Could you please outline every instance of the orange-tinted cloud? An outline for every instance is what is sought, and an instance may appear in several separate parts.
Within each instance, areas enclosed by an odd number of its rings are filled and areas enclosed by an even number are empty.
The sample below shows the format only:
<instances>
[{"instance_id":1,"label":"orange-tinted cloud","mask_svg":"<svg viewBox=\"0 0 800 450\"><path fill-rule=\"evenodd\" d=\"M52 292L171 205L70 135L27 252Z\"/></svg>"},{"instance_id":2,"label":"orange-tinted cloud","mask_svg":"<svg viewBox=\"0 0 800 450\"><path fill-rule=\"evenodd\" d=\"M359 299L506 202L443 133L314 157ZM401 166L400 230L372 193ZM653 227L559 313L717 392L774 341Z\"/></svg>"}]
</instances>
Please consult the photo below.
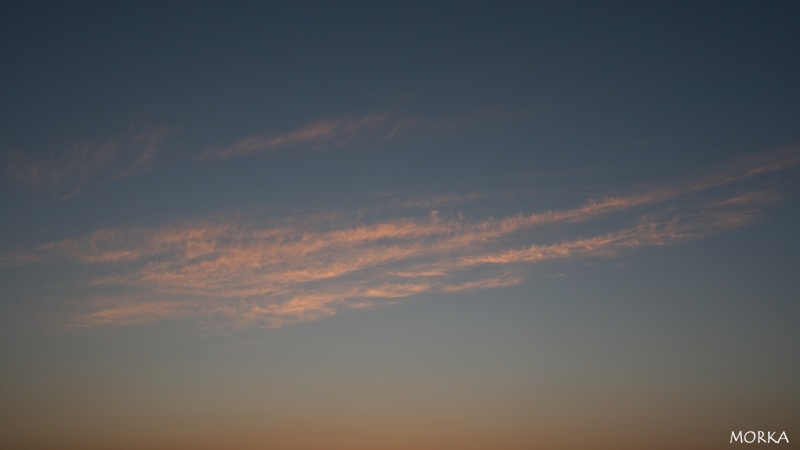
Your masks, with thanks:
<instances>
[{"instance_id":1,"label":"orange-tinted cloud","mask_svg":"<svg viewBox=\"0 0 800 450\"><path fill-rule=\"evenodd\" d=\"M24 264L39 261L63 261L96 266L106 272L88 281L83 289L123 291L121 295L102 294L74 319L80 326L140 323L168 319L192 318L234 326L277 326L334 315L343 308L366 308L389 304L411 296L501 288L522 283L536 264L596 257L614 257L639 248L679 244L753 223L761 218L765 207L780 200L775 190L743 190L736 183L763 173L793 167L799 160L791 153L781 161L771 159L770 165L746 166L679 185L663 187L630 195L592 199L574 208L471 220L440 214L404 217L370 222L334 220L321 229L319 220L294 219L277 222L230 219L188 221L155 229L129 228L99 230L77 238L43 244L31 250L8 252L2 259L7 264ZM713 189L728 185L737 192L723 195ZM613 222L600 219L617 214Z\"/></svg>"},{"instance_id":2,"label":"orange-tinted cloud","mask_svg":"<svg viewBox=\"0 0 800 450\"><path fill-rule=\"evenodd\" d=\"M90 306L91 311L77 315L73 321L72 325L80 327L89 327L101 325L129 325L181 317L191 304L187 302L166 300L154 301L146 297L130 296L120 296L112 298L96 298Z\"/></svg>"},{"instance_id":3,"label":"orange-tinted cloud","mask_svg":"<svg viewBox=\"0 0 800 450\"><path fill-rule=\"evenodd\" d=\"M386 123L388 119L387 114L373 114L356 118L351 117L322 120L314 122L292 131L282 134L264 134L247 137L240 140L231 146L209 150L203 154L202 159L224 159L249 154L273 151L284 147L301 144L320 143L335 140L346 140L361 132L368 131Z\"/></svg>"},{"instance_id":4,"label":"orange-tinted cloud","mask_svg":"<svg viewBox=\"0 0 800 450\"><path fill-rule=\"evenodd\" d=\"M476 115L460 117L443 117L437 118L405 117L388 113L374 113L358 117L349 116L329 118L312 122L283 133L271 133L257 134L245 137L230 145L206 150L199 158L203 160L227 159L245 155L272 152L287 149L330 147L336 147L359 138L368 137L385 139L392 138L403 132L413 130L441 134L486 118L487 111Z\"/></svg>"},{"instance_id":5,"label":"orange-tinted cloud","mask_svg":"<svg viewBox=\"0 0 800 450\"><path fill-rule=\"evenodd\" d=\"M434 194L410 199L398 202L394 202L398 205L411 208L421 208L425 209L434 208L456 204L467 203L483 198L486 195L475 192L467 194Z\"/></svg>"}]
</instances>

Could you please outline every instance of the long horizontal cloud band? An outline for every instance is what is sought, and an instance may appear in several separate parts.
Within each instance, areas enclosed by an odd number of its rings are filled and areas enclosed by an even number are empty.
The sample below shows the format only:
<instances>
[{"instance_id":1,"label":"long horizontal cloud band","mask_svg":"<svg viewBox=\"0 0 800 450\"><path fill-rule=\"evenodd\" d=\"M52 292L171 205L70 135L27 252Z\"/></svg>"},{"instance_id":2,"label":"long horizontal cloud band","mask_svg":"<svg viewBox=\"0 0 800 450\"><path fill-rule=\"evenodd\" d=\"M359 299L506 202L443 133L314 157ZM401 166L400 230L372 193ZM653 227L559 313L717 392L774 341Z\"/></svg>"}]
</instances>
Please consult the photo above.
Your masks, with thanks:
<instances>
[{"instance_id":1,"label":"long horizontal cloud band","mask_svg":"<svg viewBox=\"0 0 800 450\"><path fill-rule=\"evenodd\" d=\"M765 206L778 200L773 191L752 189L725 196L700 195L718 187L735 184L762 174L794 167L799 163L796 150L764 156L744 166L677 186L668 186L627 196L591 200L576 208L470 221L433 212L426 216L322 227L312 220L263 225L253 220L213 220L181 223L154 230L131 228L100 230L78 238L44 244L32 250L4 254L5 263L72 262L102 267L107 274L87 281L82 289L90 298L73 317L72 324L84 326L139 323L158 320L187 318L210 319L235 326L277 326L332 315L343 308L366 308L421 294L455 292L511 286L523 282L536 264L573 258L608 257L638 248L675 244L757 222ZM600 224L604 216L625 212L635 214L621 225ZM541 227L557 228L558 236L542 243ZM590 223L596 231L589 235L579 233L569 226Z\"/></svg>"}]
</instances>

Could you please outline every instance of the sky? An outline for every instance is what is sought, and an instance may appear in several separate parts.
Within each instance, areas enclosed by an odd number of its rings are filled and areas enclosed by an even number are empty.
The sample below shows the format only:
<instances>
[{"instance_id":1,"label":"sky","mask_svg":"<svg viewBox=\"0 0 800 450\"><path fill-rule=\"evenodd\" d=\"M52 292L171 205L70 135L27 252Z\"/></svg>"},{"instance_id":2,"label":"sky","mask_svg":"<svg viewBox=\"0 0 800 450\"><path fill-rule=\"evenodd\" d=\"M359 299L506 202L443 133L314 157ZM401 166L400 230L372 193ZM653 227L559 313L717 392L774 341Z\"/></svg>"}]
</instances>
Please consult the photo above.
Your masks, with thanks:
<instances>
[{"instance_id":1,"label":"sky","mask_svg":"<svg viewBox=\"0 0 800 450\"><path fill-rule=\"evenodd\" d=\"M718 449L730 447L731 431L785 432L792 449L800 440L800 177L800 39L798 2L175 2L5 2L0 8L0 212L0 447L20 449L274 449L278 450L619 449Z\"/></svg>"}]
</instances>

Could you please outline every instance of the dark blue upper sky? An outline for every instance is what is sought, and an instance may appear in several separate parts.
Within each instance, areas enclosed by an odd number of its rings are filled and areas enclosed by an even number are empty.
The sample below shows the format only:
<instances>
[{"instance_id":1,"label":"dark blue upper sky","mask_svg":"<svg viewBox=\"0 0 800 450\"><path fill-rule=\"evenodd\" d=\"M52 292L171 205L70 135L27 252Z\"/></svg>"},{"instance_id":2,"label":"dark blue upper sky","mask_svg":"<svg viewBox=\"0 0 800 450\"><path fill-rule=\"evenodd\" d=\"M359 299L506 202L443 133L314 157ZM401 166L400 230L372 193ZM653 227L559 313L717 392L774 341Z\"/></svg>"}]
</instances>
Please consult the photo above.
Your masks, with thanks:
<instances>
[{"instance_id":1,"label":"dark blue upper sky","mask_svg":"<svg viewBox=\"0 0 800 450\"><path fill-rule=\"evenodd\" d=\"M666 130L743 134L769 124L784 133L792 133L786 117L797 114L797 95L793 75L798 70L796 32L792 24L799 8L790 1L764 5L751 2L588 3L564 2L500 5L477 3L398 4L306 2L224 4L213 2L118 4L97 3L92 6L56 3L5 5L3 16L4 139L18 145L26 143L37 123L50 122L52 138L81 139L80 133L120 133L120 128L156 122L189 129L225 132L247 133L265 128L288 129L301 120L395 108L444 114L495 107L541 113L552 123L549 132L591 132L601 145L613 135L640 133L639 139L653 139Z\"/></svg>"},{"instance_id":2,"label":"dark blue upper sky","mask_svg":"<svg viewBox=\"0 0 800 450\"><path fill-rule=\"evenodd\" d=\"M397 164L410 170L396 180L405 184L448 183L439 189L464 190L458 180L523 171L626 164L634 171L679 170L760 149L779 147L796 139L800 102L796 85L798 38L793 22L799 9L794 3L715 2L621 3L558 2L493 4L469 2L403 4L304 2L227 4L206 2L79 4L45 3L5 4L3 14L2 137L4 154L13 150L43 158L83 142L101 143L151 126L167 129L170 145L159 154L160 164L173 164L169 177L184 177L177 168L209 147L229 145L242 137L267 132L278 134L319 119L383 112L432 120L465 120L490 114L480 136L467 136L463 142L432 149L408 136L398 162L383 145L381 157L328 155L336 170L309 173L304 182L314 193L331 184L331 177L350 180L357 185L343 191L391 189L371 176ZM256 161L266 171L217 173L212 183L242 184L263 176L274 180L273 189L283 189L282 175L269 171L276 161ZM309 164L289 157L280 163L297 163L308 171ZM178 189L170 193L188 202ZM290 183L285 189L303 189Z\"/></svg>"}]
</instances>

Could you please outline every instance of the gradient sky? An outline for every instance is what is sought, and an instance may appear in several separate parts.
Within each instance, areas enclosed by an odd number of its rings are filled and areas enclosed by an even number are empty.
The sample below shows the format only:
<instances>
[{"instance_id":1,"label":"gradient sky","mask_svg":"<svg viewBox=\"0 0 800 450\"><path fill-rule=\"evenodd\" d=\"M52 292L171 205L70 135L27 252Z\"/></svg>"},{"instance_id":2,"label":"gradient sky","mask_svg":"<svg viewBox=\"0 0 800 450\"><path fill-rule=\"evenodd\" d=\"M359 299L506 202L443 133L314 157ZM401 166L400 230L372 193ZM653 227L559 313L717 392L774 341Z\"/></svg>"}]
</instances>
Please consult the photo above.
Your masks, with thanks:
<instances>
[{"instance_id":1,"label":"gradient sky","mask_svg":"<svg viewBox=\"0 0 800 450\"><path fill-rule=\"evenodd\" d=\"M425 2L236 2L5 2L1 8L0 139L0 447L19 449L181 449L376 450L729 448L731 430L785 431L793 447L800 441L800 87L800 8L797 2Z\"/></svg>"}]
</instances>

